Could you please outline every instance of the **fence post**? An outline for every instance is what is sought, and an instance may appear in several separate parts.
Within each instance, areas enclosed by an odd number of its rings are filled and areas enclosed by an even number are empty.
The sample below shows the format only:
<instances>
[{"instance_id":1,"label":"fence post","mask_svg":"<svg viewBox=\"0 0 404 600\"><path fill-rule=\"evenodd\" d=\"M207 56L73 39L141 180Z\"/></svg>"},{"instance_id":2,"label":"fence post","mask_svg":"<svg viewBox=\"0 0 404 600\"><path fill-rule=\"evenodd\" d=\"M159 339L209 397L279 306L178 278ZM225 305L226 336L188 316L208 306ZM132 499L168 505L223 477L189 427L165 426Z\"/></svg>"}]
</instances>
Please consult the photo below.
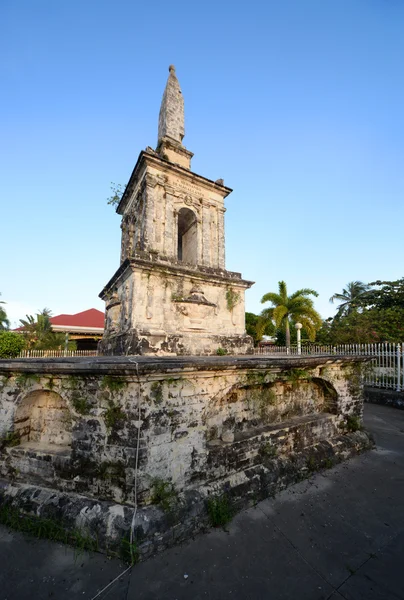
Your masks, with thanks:
<instances>
[{"instance_id":1,"label":"fence post","mask_svg":"<svg viewBox=\"0 0 404 600\"><path fill-rule=\"evenodd\" d=\"M396 369L397 377L397 382L396 391L399 392L401 391L401 383L400 385L401 377L401 349L400 344L397 344L397 355L396 353L397 359L397 371Z\"/></svg>"}]
</instances>

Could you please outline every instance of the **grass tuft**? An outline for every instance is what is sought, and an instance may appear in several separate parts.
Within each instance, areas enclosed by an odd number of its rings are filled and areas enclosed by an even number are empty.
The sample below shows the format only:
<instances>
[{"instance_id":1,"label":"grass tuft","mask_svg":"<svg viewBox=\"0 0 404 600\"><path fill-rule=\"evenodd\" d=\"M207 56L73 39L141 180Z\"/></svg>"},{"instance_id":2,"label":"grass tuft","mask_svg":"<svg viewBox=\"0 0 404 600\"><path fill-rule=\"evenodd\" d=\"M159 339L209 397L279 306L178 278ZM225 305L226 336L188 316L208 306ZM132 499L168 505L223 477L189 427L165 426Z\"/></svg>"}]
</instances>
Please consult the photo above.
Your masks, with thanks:
<instances>
[{"instance_id":1,"label":"grass tuft","mask_svg":"<svg viewBox=\"0 0 404 600\"><path fill-rule=\"evenodd\" d=\"M224 494L222 495L213 496L207 499L207 510L210 522L213 527L223 527L231 521L233 515L228 495Z\"/></svg>"}]
</instances>

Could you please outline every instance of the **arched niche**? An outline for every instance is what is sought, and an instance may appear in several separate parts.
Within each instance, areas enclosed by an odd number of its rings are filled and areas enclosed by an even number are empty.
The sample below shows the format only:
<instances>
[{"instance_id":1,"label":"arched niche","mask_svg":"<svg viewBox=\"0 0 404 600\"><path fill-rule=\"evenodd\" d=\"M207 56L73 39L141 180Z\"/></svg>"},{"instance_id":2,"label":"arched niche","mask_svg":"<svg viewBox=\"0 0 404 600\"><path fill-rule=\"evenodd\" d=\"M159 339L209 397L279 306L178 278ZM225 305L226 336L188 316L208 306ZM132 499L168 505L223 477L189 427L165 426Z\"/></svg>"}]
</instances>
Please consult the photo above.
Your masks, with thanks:
<instances>
[{"instance_id":1,"label":"arched niche","mask_svg":"<svg viewBox=\"0 0 404 600\"><path fill-rule=\"evenodd\" d=\"M15 433L19 434L21 443L29 443L30 445L47 446L70 446L72 425L70 413L66 401L58 394L52 391L44 390L38 390L27 394L18 405L15 413L14 424L14 429Z\"/></svg>"},{"instance_id":2,"label":"arched niche","mask_svg":"<svg viewBox=\"0 0 404 600\"><path fill-rule=\"evenodd\" d=\"M215 395L210 401L205 410L204 419L207 429L208 440L222 437L223 432L230 431L235 434L255 431L257 427L280 424L285 421L300 420L305 417L324 413L333 414L337 413L338 394L332 384L321 378L311 377L296 379L284 377L271 381L265 382L265 375L260 379L260 375L250 374L246 381L235 385L228 389Z\"/></svg>"},{"instance_id":3,"label":"arched niche","mask_svg":"<svg viewBox=\"0 0 404 600\"><path fill-rule=\"evenodd\" d=\"M178 260L195 265L197 264L197 218L194 212L190 209L184 207L179 210L178 215Z\"/></svg>"}]
</instances>

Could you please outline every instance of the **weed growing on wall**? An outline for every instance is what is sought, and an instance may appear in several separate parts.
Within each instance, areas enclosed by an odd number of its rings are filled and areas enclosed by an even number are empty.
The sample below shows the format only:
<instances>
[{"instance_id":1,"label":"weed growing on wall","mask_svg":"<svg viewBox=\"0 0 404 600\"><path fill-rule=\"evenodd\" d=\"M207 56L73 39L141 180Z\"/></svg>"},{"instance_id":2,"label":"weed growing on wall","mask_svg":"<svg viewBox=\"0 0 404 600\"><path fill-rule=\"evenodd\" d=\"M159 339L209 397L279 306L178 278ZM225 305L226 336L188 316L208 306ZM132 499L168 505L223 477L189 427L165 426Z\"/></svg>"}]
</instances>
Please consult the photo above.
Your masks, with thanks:
<instances>
[{"instance_id":1,"label":"weed growing on wall","mask_svg":"<svg viewBox=\"0 0 404 600\"><path fill-rule=\"evenodd\" d=\"M104 420L106 425L108 429L116 428L120 423L120 422L125 421L127 417L125 413L120 406L116 405L111 401L109 401L108 406L104 414Z\"/></svg>"},{"instance_id":2,"label":"weed growing on wall","mask_svg":"<svg viewBox=\"0 0 404 600\"><path fill-rule=\"evenodd\" d=\"M323 462L322 466L326 469L329 469L333 467L334 466L334 462L332 458L328 457L323 461Z\"/></svg>"},{"instance_id":3,"label":"weed growing on wall","mask_svg":"<svg viewBox=\"0 0 404 600\"><path fill-rule=\"evenodd\" d=\"M20 445L21 442L19 433L17 432L9 432L1 439L0 440L0 448L10 447L14 447Z\"/></svg>"},{"instance_id":4,"label":"weed growing on wall","mask_svg":"<svg viewBox=\"0 0 404 600\"><path fill-rule=\"evenodd\" d=\"M163 387L161 382L157 382L152 383L151 388L151 394L156 404L160 404L163 400Z\"/></svg>"},{"instance_id":5,"label":"weed growing on wall","mask_svg":"<svg viewBox=\"0 0 404 600\"><path fill-rule=\"evenodd\" d=\"M151 503L158 505L166 512L170 512L175 508L178 503L178 494L173 485L170 481L164 480L160 478L154 478L152 481L152 486Z\"/></svg>"},{"instance_id":6,"label":"weed growing on wall","mask_svg":"<svg viewBox=\"0 0 404 600\"><path fill-rule=\"evenodd\" d=\"M24 388L34 384L35 383L39 383L40 381L40 376L36 374L32 373L20 373L16 378L16 384L20 387Z\"/></svg>"},{"instance_id":7,"label":"weed growing on wall","mask_svg":"<svg viewBox=\"0 0 404 600\"><path fill-rule=\"evenodd\" d=\"M292 387L296 386L301 380L309 381L312 379L312 375L310 371L302 369L290 369L286 374L285 381L292 384Z\"/></svg>"},{"instance_id":8,"label":"weed growing on wall","mask_svg":"<svg viewBox=\"0 0 404 600\"><path fill-rule=\"evenodd\" d=\"M226 349L220 347L216 350L216 354L220 356L227 355L227 353L228 353Z\"/></svg>"},{"instance_id":9,"label":"weed growing on wall","mask_svg":"<svg viewBox=\"0 0 404 600\"><path fill-rule=\"evenodd\" d=\"M277 449L271 442L267 441L260 446L259 453L263 458L275 458L277 455Z\"/></svg>"},{"instance_id":10,"label":"weed growing on wall","mask_svg":"<svg viewBox=\"0 0 404 600\"><path fill-rule=\"evenodd\" d=\"M88 414L89 413L91 408L91 404L86 398L75 393L71 395L71 398L72 404L76 412L77 412L82 415Z\"/></svg>"},{"instance_id":11,"label":"weed growing on wall","mask_svg":"<svg viewBox=\"0 0 404 600\"><path fill-rule=\"evenodd\" d=\"M98 475L101 480L109 481L113 484L117 485L121 485L125 482L126 478L125 466L122 462L104 461L99 466L98 471Z\"/></svg>"},{"instance_id":12,"label":"weed growing on wall","mask_svg":"<svg viewBox=\"0 0 404 600\"><path fill-rule=\"evenodd\" d=\"M53 390L55 386L54 379L51 375L47 380L43 386L51 391Z\"/></svg>"},{"instance_id":13,"label":"weed growing on wall","mask_svg":"<svg viewBox=\"0 0 404 600\"><path fill-rule=\"evenodd\" d=\"M130 537L128 535L121 539L120 557L124 562L132 566L136 564L139 560L140 554L137 545L136 541L130 542Z\"/></svg>"},{"instance_id":14,"label":"weed growing on wall","mask_svg":"<svg viewBox=\"0 0 404 600\"><path fill-rule=\"evenodd\" d=\"M224 495L219 495L208 498L206 503L208 516L210 523L213 527L223 527L231 521L233 515L229 499L227 495L223 494Z\"/></svg>"},{"instance_id":15,"label":"weed growing on wall","mask_svg":"<svg viewBox=\"0 0 404 600\"><path fill-rule=\"evenodd\" d=\"M227 308L231 313L235 307L240 301L241 298L239 293L235 292L232 288L228 288L226 292L226 298Z\"/></svg>"},{"instance_id":16,"label":"weed growing on wall","mask_svg":"<svg viewBox=\"0 0 404 600\"><path fill-rule=\"evenodd\" d=\"M311 456L307 459L306 464L307 468L310 473L311 473L315 472L318 468L317 462L314 456Z\"/></svg>"},{"instance_id":17,"label":"weed growing on wall","mask_svg":"<svg viewBox=\"0 0 404 600\"><path fill-rule=\"evenodd\" d=\"M79 385L79 378L73 375L69 375L66 380L69 388L72 390L74 390L78 389Z\"/></svg>"},{"instance_id":18,"label":"weed growing on wall","mask_svg":"<svg viewBox=\"0 0 404 600\"><path fill-rule=\"evenodd\" d=\"M359 417L351 415L347 416L346 417L346 427L349 432L354 432L358 431L362 429L361 421L360 421Z\"/></svg>"},{"instance_id":19,"label":"weed growing on wall","mask_svg":"<svg viewBox=\"0 0 404 600\"><path fill-rule=\"evenodd\" d=\"M28 515L13 507L10 504L4 503L0 505L0 523L15 530L30 534L37 538L47 539L68 544L76 548L79 552L88 551L98 551L98 541L85 530L81 529L68 529L61 521L52 519Z\"/></svg>"},{"instance_id":20,"label":"weed growing on wall","mask_svg":"<svg viewBox=\"0 0 404 600\"><path fill-rule=\"evenodd\" d=\"M116 392L122 390L127 384L127 382L123 378L111 376L112 375L105 375L102 379L101 383L101 387L105 389L107 389L111 392Z\"/></svg>"}]
</instances>

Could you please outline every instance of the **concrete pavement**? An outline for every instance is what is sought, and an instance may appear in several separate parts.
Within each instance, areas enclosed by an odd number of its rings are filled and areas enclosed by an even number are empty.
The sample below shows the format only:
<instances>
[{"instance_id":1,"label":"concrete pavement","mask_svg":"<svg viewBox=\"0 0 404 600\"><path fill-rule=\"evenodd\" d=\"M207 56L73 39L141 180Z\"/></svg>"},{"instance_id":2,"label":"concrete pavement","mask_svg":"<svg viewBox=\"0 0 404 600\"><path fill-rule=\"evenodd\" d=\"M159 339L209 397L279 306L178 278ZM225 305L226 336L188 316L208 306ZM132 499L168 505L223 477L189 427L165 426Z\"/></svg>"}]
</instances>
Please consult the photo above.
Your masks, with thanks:
<instances>
[{"instance_id":1,"label":"concrete pavement","mask_svg":"<svg viewBox=\"0 0 404 600\"><path fill-rule=\"evenodd\" d=\"M404 599L404 411L377 405L365 405L365 425L375 436L377 449L315 476L236 516L227 531L213 530L133 568L99 596L99 600L217 600L225 598L236 600L277 600L297 598L301 600L383 600ZM110 560L98 554L76 556L73 549L42 540L33 539L0 527L0 600L18 600L94 598L99 591L127 567L116 560Z\"/></svg>"}]
</instances>

